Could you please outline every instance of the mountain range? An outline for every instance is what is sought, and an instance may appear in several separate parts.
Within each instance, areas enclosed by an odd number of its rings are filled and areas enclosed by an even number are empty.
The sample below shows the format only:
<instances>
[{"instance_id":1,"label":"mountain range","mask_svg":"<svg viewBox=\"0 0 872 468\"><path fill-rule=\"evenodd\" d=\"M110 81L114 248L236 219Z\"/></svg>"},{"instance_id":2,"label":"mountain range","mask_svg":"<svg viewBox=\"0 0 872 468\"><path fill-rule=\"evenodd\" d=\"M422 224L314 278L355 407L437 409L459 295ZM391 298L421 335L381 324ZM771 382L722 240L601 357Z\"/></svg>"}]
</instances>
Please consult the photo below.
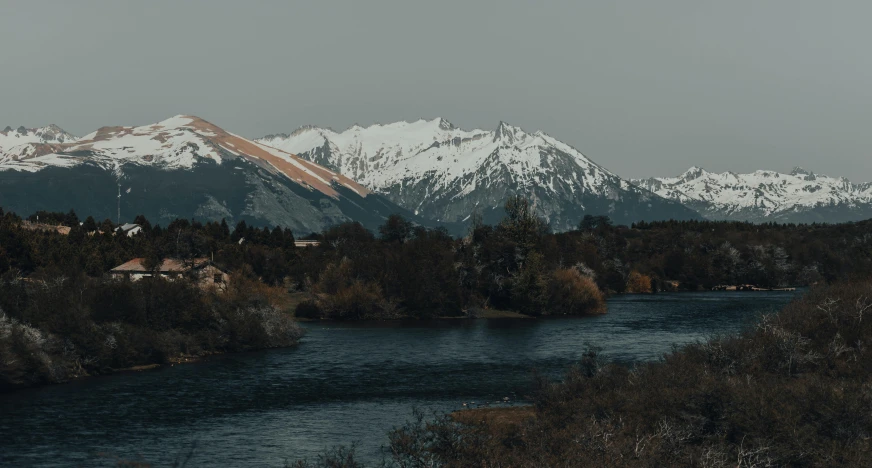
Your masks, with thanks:
<instances>
[{"instance_id":1,"label":"mountain range","mask_svg":"<svg viewBox=\"0 0 872 468\"><path fill-rule=\"evenodd\" d=\"M32 129L28 129L22 126L15 129L9 126L0 132L0 153L9 148L30 143L58 143L73 142L79 139L55 125L49 125L49 126Z\"/></svg>"},{"instance_id":2,"label":"mountain range","mask_svg":"<svg viewBox=\"0 0 872 468\"><path fill-rule=\"evenodd\" d=\"M771 221L800 223L823 222L843 222L872 218L872 183L854 184L844 177L836 178L817 174L798 167L788 173L760 170L745 174L710 172L698 167L693 167L677 177L640 179L632 182L659 195L682 203L710 219L761 222Z\"/></svg>"},{"instance_id":3,"label":"mountain range","mask_svg":"<svg viewBox=\"0 0 872 468\"><path fill-rule=\"evenodd\" d=\"M619 223L659 219L694 219L700 216L678 202L658 196L623 179L588 158L574 148L540 131L529 133L518 127L502 122L493 130L463 130L440 118L365 127L356 125L342 132L310 126L303 127L289 134L271 135L258 139L259 143L281 149L345 175L378 193L426 218L444 222L465 222L474 211L480 213L486 222L493 223L504 215L501 208L508 197L514 194L523 194L532 200L538 214L544 217L555 230L566 230L575 227L584 214L606 214Z\"/></svg>"},{"instance_id":4,"label":"mountain range","mask_svg":"<svg viewBox=\"0 0 872 468\"><path fill-rule=\"evenodd\" d=\"M711 173L695 166L678 177L625 180L563 142L540 131L531 133L501 121L494 130L463 130L440 118L362 127L357 124L341 132L307 125L287 134L270 135L254 140L242 138L198 117L179 115L151 125L104 127L79 139L54 125L34 129L6 127L0 134L0 207L26 215L40 210L65 211L74 208L80 213L125 222L142 213L154 223L165 224L178 217L288 227L300 233L316 232L343 221L356 220L373 230L394 212L424 226L445 226L454 234L463 233L465 223L477 212L490 224L502 218L505 199L518 193L531 199L536 211L557 231L574 228L585 214L606 215L622 225L641 220L684 219L711 219L795 222L837 222L872 218L872 184L856 184L797 168L789 174L761 170L749 174Z\"/></svg>"},{"instance_id":5,"label":"mountain range","mask_svg":"<svg viewBox=\"0 0 872 468\"><path fill-rule=\"evenodd\" d=\"M429 223L347 177L288 153L232 134L200 118L180 115L155 124L137 127L104 127L79 139L53 126L37 129L5 130L0 138L0 207L26 215L41 210L66 211L71 208L98 219L129 220L141 213L154 223L166 224L177 217L236 222L244 220L255 225L280 225L305 233L322 230L337 223L355 219L373 230L390 214L400 213L421 224Z\"/></svg>"}]
</instances>

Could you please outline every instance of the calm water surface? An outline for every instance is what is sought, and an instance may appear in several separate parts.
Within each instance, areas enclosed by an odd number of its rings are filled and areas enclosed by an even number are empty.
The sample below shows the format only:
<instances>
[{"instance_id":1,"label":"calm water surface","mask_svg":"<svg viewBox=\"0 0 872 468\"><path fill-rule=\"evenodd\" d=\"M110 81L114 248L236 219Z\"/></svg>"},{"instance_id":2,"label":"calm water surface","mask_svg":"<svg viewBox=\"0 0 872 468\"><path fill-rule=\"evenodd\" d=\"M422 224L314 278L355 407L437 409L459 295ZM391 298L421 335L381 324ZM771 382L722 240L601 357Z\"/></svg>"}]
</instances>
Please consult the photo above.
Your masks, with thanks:
<instances>
[{"instance_id":1,"label":"calm water surface","mask_svg":"<svg viewBox=\"0 0 872 468\"><path fill-rule=\"evenodd\" d=\"M118 459L147 461L162 467L194 450L189 466L283 466L285 461L311 457L334 445L358 443L358 454L370 460L379 459L387 431L409 420L413 407L428 411L448 411L460 408L464 401L488 402L508 397L521 402L529 389L532 369L557 377L579 358L587 343L602 348L606 358L623 362L654 361L674 346L737 330L752 323L762 313L775 311L795 297L793 292L750 293L712 292L615 297L609 301L609 314L597 317L532 320L449 320L421 323L307 324L308 333L298 348L221 356L198 363L90 379L78 382L0 395L0 466L113 466Z\"/></svg>"}]
</instances>

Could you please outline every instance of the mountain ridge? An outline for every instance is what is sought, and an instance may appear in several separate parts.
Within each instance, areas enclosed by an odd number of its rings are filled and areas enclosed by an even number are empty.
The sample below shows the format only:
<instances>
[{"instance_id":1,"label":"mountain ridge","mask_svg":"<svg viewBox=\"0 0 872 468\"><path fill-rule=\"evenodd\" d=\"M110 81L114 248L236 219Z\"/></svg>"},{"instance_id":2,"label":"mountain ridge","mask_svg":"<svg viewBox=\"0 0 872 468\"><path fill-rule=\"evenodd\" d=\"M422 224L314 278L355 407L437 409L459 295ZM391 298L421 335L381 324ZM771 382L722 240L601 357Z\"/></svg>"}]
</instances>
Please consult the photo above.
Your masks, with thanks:
<instances>
[{"instance_id":1,"label":"mountain ridge","mask_svg":"<svg viewBox=\"0 0 872 468\"><path fill-rule=\"evenodd\" d=\"M832 222L855 221L872 217L872 183L854 184L844 177L832 177L816 173L797 166L788 173L766 170L759 170L742 174L729 171L719 173L711 172L697 166L693 166L678 176L641 179L634 179L633 182L664 197L678 201L696 210L707 218L759 222L775 221L786 222Z\"/></svg>"},{"instance_id":2,"label":"mountain ridge","mask_svg":"<svg viewBox=\"0 0 872 468\"><path fill-rule=\"evenodd\" d=\"M700 217L690 209L635 186L585 156L578 150L541 131L531 132L502 121L491 131L479 129L467 130L456 127L443 117L428 120L402 121L365 127L354 125L341 132L318 126L303 126L289 133L268 135L255 141L293 153L350 177L401 206L438 221L461 222L478 210L493 222L500 217L502 205L510 195L520 194L532 199L538 211L555 229L564 230L574 228L584 214L607 214L617 222L627 223L643 219L695 219Z\"/></svg>"},{"instance_id":3,"label":"mountain ridge","mask_svg":"<svg viewBox=\"0 0 872 468\"><path fill-rule=\"evenodd\" d=\"M283 225L300 232L320 231L340 222L356 220L373 229L391 214L400 213L419 223L426 222L349 178L289 153L248 140L194 116L179 115L151 125L103 127L73 141L60 142L31 135L29 141L0 152L0 206L24 213L45 209L57 211L74 208L83 213L115 218L120 195L123 213L143 214L157 222L168 222L177 217L209 219L246 220L257 225Z\"/></svg>"},{"instance_id":4,"label":"mountain ridge","mask_svg":"<svg viewBox=\"0 0 872 468\"><path fill-rule=\"evenodd\" d=\"M77 137L65 131L55 124L51 124L41 127L31 128L27 128L20 126L14 129L10 126L6 126L0 133L0 153L6 152L15 147L28 144L59 144L77 141Z\"/></svg>"},{"instance_id":5,"label":"mountain ridge","mask_svg":"<svg viewBox=\"0 0 872 468\"><path fill-rule=\"evenodd\" d=\"M15 174L53 170L55 184L62 173L78 168L96 178L85 166L111 173L121 183L131 173L152 178L172 172L179 181L200 184L180 171L215 172L219 180L233 180L236 188L247 187L249 202L258 198L253 189L266 193L276 184L294 187L288 194L280 190L261 200L258 208L236 202L237 211L216 207L221 204L202 186L200 205L191 214L212 213L295 224L296 228L317 230L333 223L351 219L330 203L343 202L350 208L358 198L379 197L376 221L393 209L421 223L445 223L455 231L475 213L481 213L488 223L498 222L505 200L516 193L530 198L536 209L556 230L573 229L584 214L605 214L624 224L639 220L707 218L759 222L836 222L872 218L872 183L854 183L843 177L829 177L796 166L788 173L764 170L741 174L730 171L715 173L694 165L678 176L625 180L567 144L540 130L531 132L501 120L493 130L461 129L442 117L364 126L355 123L342 131L306 124L289 133L276 133L251 141L195 116L178 115L153 124L138 126L106 126L79 138L54 125L34 128L7 127L0 132L0 176L7 195L0 194L0 201L23 198L9 193ZM297 209L307 221L295 222L291 207L302 193L311 207L317 198L326 201L324 207ZM227 179L226 171L242 170L247 176ZM161 219L180 213L165 209ZM295 201L282 208L281 196Z\"/></svg>"}]
</instances>

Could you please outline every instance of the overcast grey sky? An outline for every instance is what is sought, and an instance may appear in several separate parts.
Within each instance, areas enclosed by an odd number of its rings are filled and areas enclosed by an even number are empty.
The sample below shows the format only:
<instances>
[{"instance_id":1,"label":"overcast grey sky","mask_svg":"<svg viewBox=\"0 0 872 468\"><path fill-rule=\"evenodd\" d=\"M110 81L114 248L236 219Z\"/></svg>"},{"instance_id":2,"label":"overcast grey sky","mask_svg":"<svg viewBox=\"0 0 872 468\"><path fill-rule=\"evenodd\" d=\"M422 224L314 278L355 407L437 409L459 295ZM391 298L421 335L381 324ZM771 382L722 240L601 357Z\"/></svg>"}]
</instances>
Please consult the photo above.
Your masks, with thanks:
<instances>
[{"instance_id":1,"label":"overcast grey sky","mask_svg":"<svg viewBox=\"0 0 872 468\"><path fill-rule=\"evenodd\" d=\"M502 1L453 0L421 1L312 0L308 1L22 1L0 0L0 127L55 123L80 136L104 125L142 125L182 113L198 115L230 131L249 137L290 130L307 123L343 129L354 123L366 124L442 116L460 127L495 128L500 119L532 131L540 129L572 145L611 170L625 177L676 175L693 164L717 171L790 170L794 165L859 182L872 180L870 116L872 109L871 1L770 0Z\"/></svg>"}]
</instances>

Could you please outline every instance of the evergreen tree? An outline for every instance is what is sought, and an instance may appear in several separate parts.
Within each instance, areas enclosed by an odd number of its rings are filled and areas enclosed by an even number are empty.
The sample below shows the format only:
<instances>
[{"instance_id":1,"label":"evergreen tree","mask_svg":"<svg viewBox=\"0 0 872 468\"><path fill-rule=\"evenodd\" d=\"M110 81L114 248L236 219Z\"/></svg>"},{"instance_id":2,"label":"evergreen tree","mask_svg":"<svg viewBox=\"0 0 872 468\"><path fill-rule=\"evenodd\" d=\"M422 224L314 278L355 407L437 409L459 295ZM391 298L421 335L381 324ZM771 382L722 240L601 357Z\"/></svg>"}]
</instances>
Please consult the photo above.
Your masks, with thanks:
<instances>
[{"instance_id":1,"label":"evergreen tree","mask_svg":"<svg viewBox=\"0 0 872 468\"><path fill-rule=\"evenodd\" d=\"M90 233L97 231L98 228L95 220L92 216L88 216L84 222L82 228L83 226L84 231Z\"/></svg>"},{"instance_id":2,"label":"evergreen tree","mask_svg":"<svg viewBox=\"0 0 872 468\"><path fill-rule=\"evenodd\" d=\"M389 242L404 243L411 237L413 224L397 214L392 214L387 219L383 225L379 227L379 231L382 241Z\"/></svg>"}]
</instances>

